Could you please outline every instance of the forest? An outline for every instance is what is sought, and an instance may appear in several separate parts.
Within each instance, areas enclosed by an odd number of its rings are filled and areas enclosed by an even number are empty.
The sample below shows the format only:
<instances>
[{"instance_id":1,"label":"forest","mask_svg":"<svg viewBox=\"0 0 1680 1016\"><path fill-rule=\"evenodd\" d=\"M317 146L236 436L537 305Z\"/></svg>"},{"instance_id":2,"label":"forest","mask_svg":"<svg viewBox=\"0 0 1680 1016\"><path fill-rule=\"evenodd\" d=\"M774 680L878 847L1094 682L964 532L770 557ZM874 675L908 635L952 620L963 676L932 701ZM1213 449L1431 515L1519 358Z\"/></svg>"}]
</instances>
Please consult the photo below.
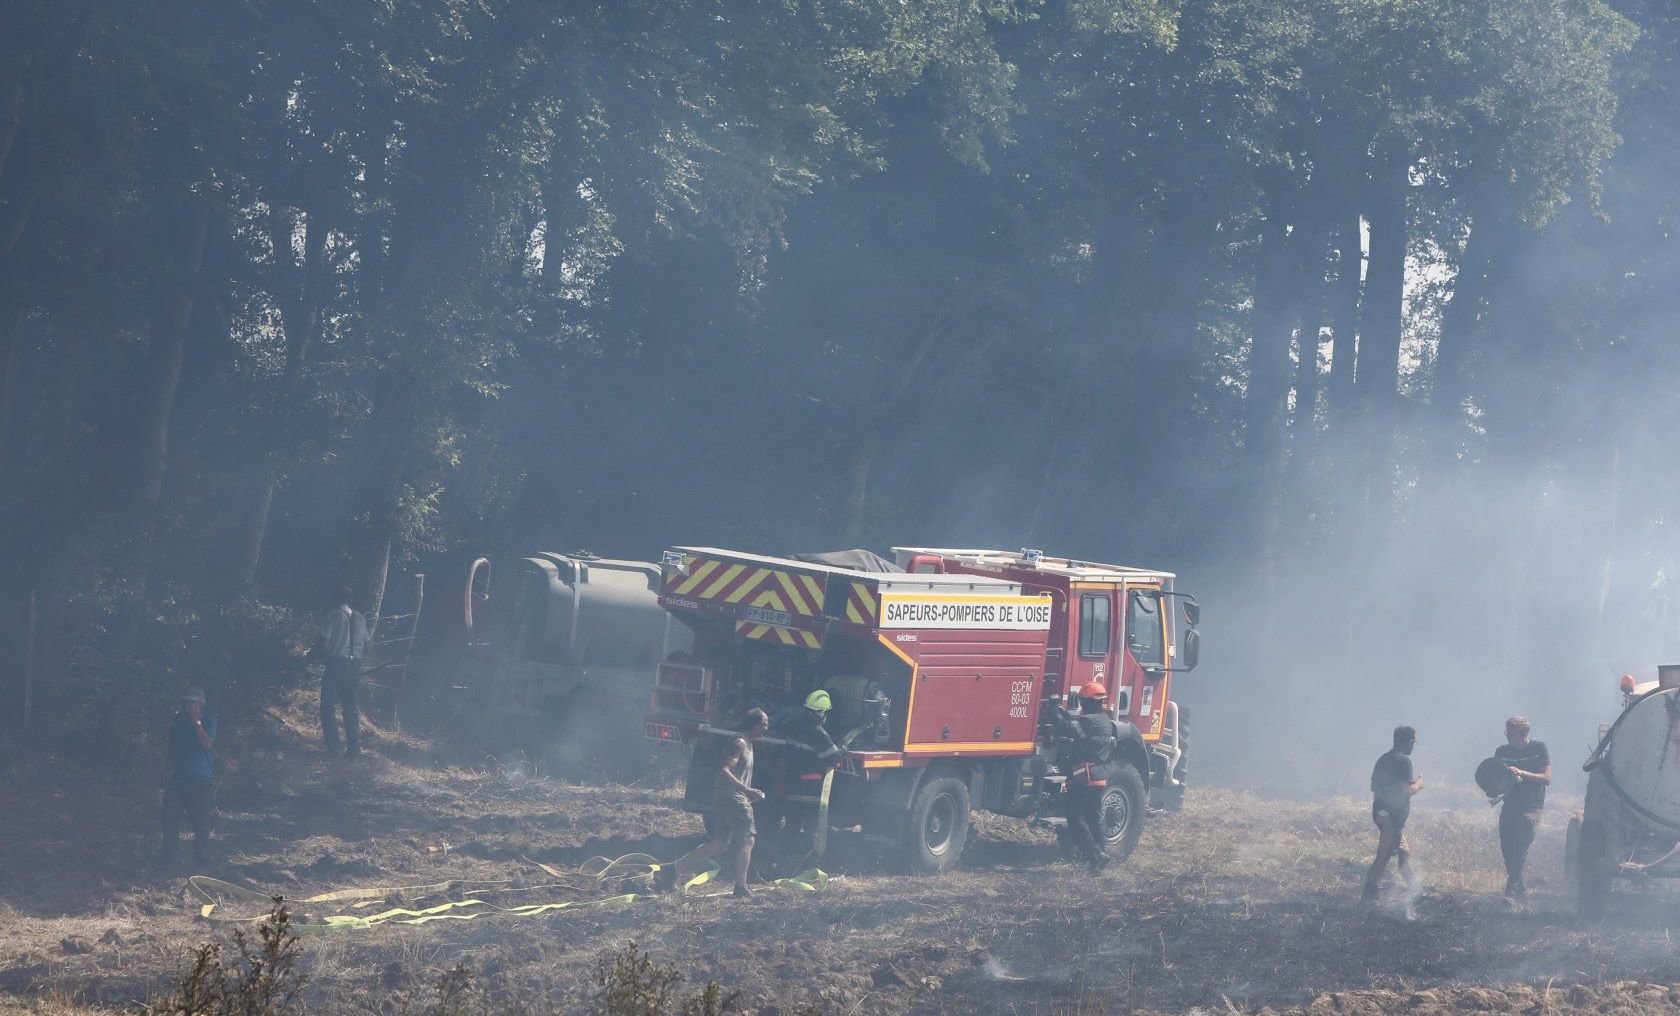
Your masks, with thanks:
<instances>
[{"instance_id":1,"label":"forest","mask_svg":"<svg viewBox=\"0 0 1680 1016\"><path fill-rule=\"evenodd\" d=\"M317 0L313 3L6 0L0 71L0 716L17 725L27 672L35 711L67 715L116 695L165 695L187 680L221 689L273 679L247 650L322 607L339 581L376 615L400 576L441 555L576 548L644 559L675 543L774 553L899 544L1018 547L1176 569L1208 606L1208 672L1479 675L1564 700L1679 646L1680 474L1672 468L1680 376L1680 13L1669 0ZM1219 693L1264 704L1248 680Z\"/></svg>"}]
</instances>

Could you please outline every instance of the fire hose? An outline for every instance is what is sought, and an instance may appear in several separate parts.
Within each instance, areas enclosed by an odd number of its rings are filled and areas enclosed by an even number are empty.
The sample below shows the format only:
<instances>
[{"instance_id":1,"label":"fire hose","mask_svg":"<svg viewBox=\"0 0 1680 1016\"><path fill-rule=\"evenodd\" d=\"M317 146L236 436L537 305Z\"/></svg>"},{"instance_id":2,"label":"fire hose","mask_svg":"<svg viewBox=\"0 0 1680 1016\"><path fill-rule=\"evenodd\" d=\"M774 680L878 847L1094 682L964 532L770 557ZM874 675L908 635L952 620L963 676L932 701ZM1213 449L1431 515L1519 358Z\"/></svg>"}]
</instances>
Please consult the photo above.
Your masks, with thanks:
<instances>
[{"instance_id":1,"label":"fire hose","mask_svg":"<svg viewBox=\"0 0 1680 1016\"><path fill-rule=\"evenodd\" d=\"M296 931L361 930L387 924L418 925L441 920L471 920L483 917L535 917L563 910L617 906L653 896L653 877L666 866L650 855L632 853L617 858L591 857L572 874L534 860L529 862L557 881L519 887L506 880L451 880L423 885L343 889L292 900L204 875L193 875L186 880L189 891L200 900L199 917L212 923L253 924L267 920L274 906L285 901L299 917L288 925ZM595 892L608 888L608 894L597 898L509 905L497 903L483 897L548 890ZM828 874L814 868L769 882L767 887L814 893L828 886ZM673 894L681 898L712 881L720 869L713 864L680 884ZM380 903L399 904L371 914L327 913L317 915L317 910L367 910ZM411 904L458 892L468 893L465 899L447 899L431 906L416 908Z\"/></svg>"}]
</instances>

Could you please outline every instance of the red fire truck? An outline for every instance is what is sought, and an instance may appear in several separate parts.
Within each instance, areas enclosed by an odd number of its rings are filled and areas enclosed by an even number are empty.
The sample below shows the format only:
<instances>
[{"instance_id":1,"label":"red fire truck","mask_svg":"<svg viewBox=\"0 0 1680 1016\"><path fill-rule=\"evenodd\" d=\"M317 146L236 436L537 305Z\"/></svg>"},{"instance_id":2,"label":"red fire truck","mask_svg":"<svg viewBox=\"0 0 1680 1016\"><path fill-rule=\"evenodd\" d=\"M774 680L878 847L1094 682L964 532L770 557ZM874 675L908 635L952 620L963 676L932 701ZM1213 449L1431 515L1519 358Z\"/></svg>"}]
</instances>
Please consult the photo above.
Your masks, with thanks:
<instances>
[{"instance_id":1,"label":"red fire truck","mask_svg":"<svg viewBox=\"0 0 1680 1016\"><path fill-rule=\"evenodd\" d=\"M738 728L744 709L760 706L772 714L772 728L755 775L770 807L789 790L777 768L776 717L797 709L812 690L825 689L834 703L826 728L846 753L823 783L818 850L829 827L861 826L867 837L902 850L912 869L944 871L961 857L974 807L1065 829L1065 776L1058 764L1053 717L1087 681L1103 683L1122 730L1123 778L1113 780L1103 801L1102 833L1112 855L1127 856L1140 836L1150 787L1182 789L1182 759L1170 693L1172 674L1192 669L1197 662L1199 608L1167 572L1049 557L1041 553L896 547L891 561L862 550L784 558L685 546L665 553L659 602L694 632L694 651L675 654L658 668L645 732L653 739L694 745L685 805L699 812L709 796L714 738Z\"/></svg>"}]
</instances>

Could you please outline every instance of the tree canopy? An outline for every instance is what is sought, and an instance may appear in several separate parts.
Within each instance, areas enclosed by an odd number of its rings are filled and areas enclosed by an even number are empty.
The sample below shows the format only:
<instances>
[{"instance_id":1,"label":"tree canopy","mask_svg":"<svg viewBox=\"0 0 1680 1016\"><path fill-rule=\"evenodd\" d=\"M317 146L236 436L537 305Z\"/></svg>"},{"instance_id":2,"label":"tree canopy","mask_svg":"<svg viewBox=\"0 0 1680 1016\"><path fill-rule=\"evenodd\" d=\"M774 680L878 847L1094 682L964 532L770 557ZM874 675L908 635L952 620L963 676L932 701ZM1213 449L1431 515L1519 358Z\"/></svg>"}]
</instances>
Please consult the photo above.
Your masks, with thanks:
<instances>
[{"instance_id":1,"label":"tree canopy","mask_svg":"<svg viewBox=\"0 0 1680 1016\"><path fill-rule=\"evenodd\" d=\"M1677 15L1651 0L778 0L422 0L400 4L249 1L190 11L165 1L60 6L17 0L0 53L0 403L0 645L16 646L31 593L46 603L48 668L89 657L168 674L212 614L314 606L333 582L347 579L377 612L389 577L434 552L580 546L643 557L670 543L712 541L775 553L845 544L1042 545L1064 554L1176 567L1248 620L1239 633L1269 667L1332 632L1398 647L1419 629L1466 628L1465 613L1407 586L1433 571L1488 608L1461 635L1509 670L1553 658L1548 631L1614 660L1672 645L1675 489L1665 462L1680 295L1674 187ZM1594 578L1569 591L1539 578L1550 567ZM0 674L16 680L20 654L0 649Z\"/></svg>"}]
</instances>

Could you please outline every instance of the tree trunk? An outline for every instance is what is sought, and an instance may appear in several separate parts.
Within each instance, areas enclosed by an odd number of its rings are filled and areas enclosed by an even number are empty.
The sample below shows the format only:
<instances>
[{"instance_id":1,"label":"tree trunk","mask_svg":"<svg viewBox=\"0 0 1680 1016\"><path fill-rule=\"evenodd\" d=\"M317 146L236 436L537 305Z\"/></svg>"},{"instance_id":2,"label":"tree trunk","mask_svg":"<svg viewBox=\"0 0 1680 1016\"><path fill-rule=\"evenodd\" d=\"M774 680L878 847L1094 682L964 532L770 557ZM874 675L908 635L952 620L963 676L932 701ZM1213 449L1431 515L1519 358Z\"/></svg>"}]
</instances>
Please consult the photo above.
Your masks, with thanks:
<instances>
[{"instance_id":1,"label":"tree trunk","mask_svg":"<svg viewBox=\"0 0 1680 1016\"><path fill-rule=\"evenodd\" d=\"M0 307L0 378L0 489L16 489L14 485L22 482L14 475L21 439L21 415L18 404L18 385L22 364L22 340L20 336L25 310L21 305L13 309Z\"/></svg>"},{"instance_id":2,"label":"tree trunk","mask_svg":"<svg viewBox=\"0 0 1680 1016\"><path fill-rule=\"evenodd\" d=\"M234 580L240 590L253 591L262 558L274 494L294 442L302 393L302 376L320 329L320 294L327 228L316 213L299 216L290 210L276 212L270 228L274 244L274 282L272 289L280 310L287 351L280 387L269 409L269 442L254 486L255 496L234 572ZM290 246L294 224L301 222L304 229L304 259L300 275Z\"/></svg>"},{"instance_id":3,"label":"tree trunk","mask_svg":"<svg viewBox=\"0 0 1680 1016\"><path fill-rule=\"evenodd\" d=\"M839 538L843 546L852 547L861 545L864 532L870 477L878 446L874 440L867 440L860 443L851 456L846 470Z\"/></svg>"},{"instance_id":4,"label":"tree trunk","mask_svg":"<svg viewBox=\"0 0 1680 1016\"><path fill-rule=\"evenodd\" d=\"M1404 310L1405 259L1407 247L1407 213L1408 167L1403 160L1393 159L1380 165L1373 177L1373 197L1370 210L1370 263L1365 293L1355 389L1365 424L1365 467L1366 516L1363 539L1367 546L1380 547L1390 539L1395 518L1395 433L1399 415L1398 372Z\"/></svg>"},{"instance_id":5,"label":"tree trunk","mask_svg":"<svg viewBox=\"0 0 1680 1016\"><path fill-rule=\"evenodd\" d=\"M1363 218L1358 210L1351 207L1340 215L1335 241L1338 249L1336 277L1328 295L1328 321L1331 327L1332 359L1326 394L1329 430L1336 434L1353 416L1358 342L1357 336L1364 265L1363 240Z\"/></svg>"},{"instance_id":6,"label":"tree trunk","mask_svg":"<svg viewBox=\"0 0 1680 1016\"><path fill-rule=\"evenodd\" d=\"M191 199L178 223L181 233L178 257L170 263L171 278L164 283L159 311L154 323L142 380L133 488L142 507L149 512L157 506L168 457L169 423L179 379L188 326L196 298L196 282L202 266L210 213L209 203L201 198Z\"/></svg>"},{"instance_id":7,"label":"tree trunk","mask_svg":"<svg viewBox=\"0 0 1680 1016\"><path fill-rule=\"evenodd\" d=\"M131 490L132 513L125 574L130 585L128 617L119 628L120 656L131 656L147 596L147 578L159 525L162 487L169 456L170 421L182 367L189 323L193 312L210 219L210 203L196 195L186 201L178 218L165 225L176 234L176 248L166 265L145 365L142 369Z\"/></svg>"},{"instance_id":8,"label":"tree trunk","mask_svg":"<svg viewBox=\"0 0 1680 1016\"><path fill-rule=\"evenodd\" d=\"M1472 226L1454 283L1453 296L1443 315L1434 373L1431 407L1434 453L1431 457L1437 469L1459 458L1465 420L1464 402L1470 391L1470 366L1475 358L1475 347L1488 294L1495 251L1503 247L1502 230L1492 213L1480 217Z\"/></svg>"},{"instance_id":9,"label":"tree trunk","mask_svg":"<svg viewBox=\"0 0 1680 1016\"><path fill-rule=\"evenodd\" d=\"M20 57L0 63L0 183L4 182L8 161L22 124L22 103L25 77L30 61L27 57Z\"/></svg>"},{"instance_id":10,"label":"tree trunk","mask_svg":"<svg viewBox=\"0 0 1680 1016\"><path fill-rule=\"evenodd\" d=\"M1320 357L1332 292L1328 277L1327 238L1321 233L1306 239L1303 284L1313 288L1298 331L1294 415L1289 430L1290 441L1289 458L1285 471L1283 501L1287 505L1286 514L1293 522L1288 542L1297 548L1309 545L1315 537L1311 524L1323 494L1321 484L1314 481L1320 450L1318 409L1324 385L1320 372Z\"/></svg>"},{"instance_id":11,"label":"tree trunk","mask_svg":"<svg viewBox=\"0 0 1680 1016\"><path fill-rule=\"evenodd\" d=\"M857 437L847 471L839 534L847 546L858 546L864 534L871 472L880 448L887 441L888 431L880 421L891 420L901 426L912 410L906 403L920 378L920 368L937 342L952 331L958 314L978 298L978 289L965 292L929 295L933 318L915 338L907 357L891 360L895 368L889 396L878 403L872 402L855 428Z\"/></svg>"}]
</instances>

